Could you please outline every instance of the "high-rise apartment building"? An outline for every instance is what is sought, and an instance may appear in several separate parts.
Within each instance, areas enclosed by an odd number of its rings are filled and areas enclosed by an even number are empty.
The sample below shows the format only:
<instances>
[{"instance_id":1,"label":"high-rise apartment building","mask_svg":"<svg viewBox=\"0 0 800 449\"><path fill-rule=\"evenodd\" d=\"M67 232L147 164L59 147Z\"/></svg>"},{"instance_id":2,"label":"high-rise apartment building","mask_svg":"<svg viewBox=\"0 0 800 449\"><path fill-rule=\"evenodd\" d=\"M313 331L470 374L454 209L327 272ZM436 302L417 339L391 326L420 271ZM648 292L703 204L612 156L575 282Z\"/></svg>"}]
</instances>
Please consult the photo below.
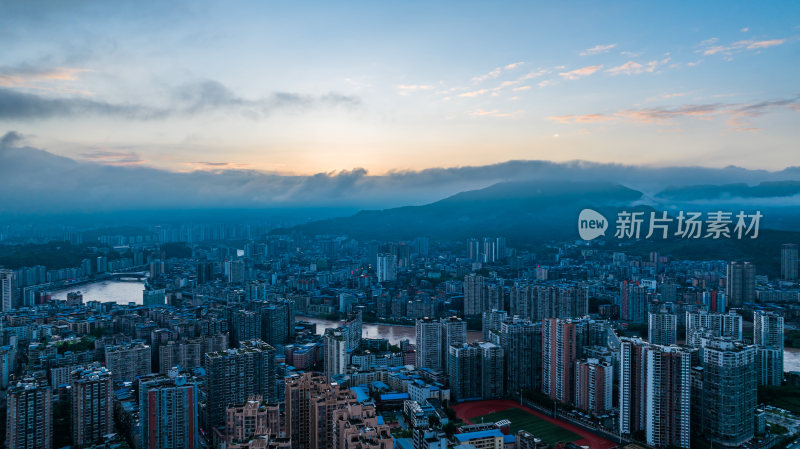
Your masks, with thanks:
<instances>
[{"instance_id":1,"label":"high-rise apartment building","mask_svg":"<svg viewBox=\"0 0 800 449\"><path fill-rule=\"evenodd\" d=\"M235 343L256 339L260 339L262 335L262 320L260 315L256 312L248 310L239 310L232 312L231 318L232 326L232 332L231 336Z\"/></svg>"},{"instance_id":2,"label":"high-rise apartment building","mask_svg":"<svg viewBox=\"0 0 800 449\"><path fill-rule=\"evenodd\" d=\"M391 435L390 427L379 418L374 404L366 404L355 402L351 402L340 408L334 410L332 418L333 436L331 449L394 449L394 440Z\"/></svg>"},{"instance_id":3,"label":"high-rise apartment building","mask_svg":"<svg viewBox=\"0 0 800 449\"><path fill-rule=\"evenodd\" d=\"M529 389L538 391L541 387L542 357L542 322L534 323L528 320L516 317L500 322L498 334L499 345L503 348L505 357L505 386L507 393L516 394L522 390Z\"/></svg>"},{"instance_id":4,"label":"high-rise apartment building","mask_svg":"<svg viewBox=\"0 0 800 449\"><path fill-rule=\"evenodd\" d=\"M464 315L467 317L481 316L484 311L487 310L487 291L485 287L485 282L484 277L473 273L469 275L465 276L463 284L464 298Z\"/></svg>"},{"instance_id":5,"label":"high-rise apartment building","mask_svg":"<svg viewBox=\"0 0 800 449\"><path fill-rule=\"evenodd\" d=\"M755 266L749 262L741 262L733 261L728 263L727 269L726 288L726 295L728 307L733 308L741 308L745 302L751 302L755 300Z\"/></svg>"},{"instance_id":6,"label":"high-rise apartment building","mask_svg":"<svg viewBox=\"0 0 800 449\"><path fill-rule=\"evenodd\" d=\"M585 410L596 415L601 415L607 413L612 407L613 399L612 395L613 383L613 366L608 362L592 358L577 360L575 371L575 401L574 403L577 408Z\"/></svg>"},{"instance_id":7,"label":"high-rise apartment building","mask_svg":"<svg viewBox=\"0 0 800 449\"><path fill-rule=\"evenodd\" d=\"M620 344L619 407L619 417L620 433L628 435L643 431L648 444L655 447L689 447L691 430L691 353L676 346L652 345L637 338L622 338Z\"/></svg>"},{"instance_id":8,"label":"high-rise apartment building","mask_svg":"<svg viewBox=\"0 0 800 449\"><path fill-rule=\"evenodd\" d=\"M703 310L695 312L686 311L686 344L693 347L700 347L702 338L710 336L715 337L727 337L736 340L742 340L742 316L733 311L725 314L715 313L710 313Z\"/></svg>"},{"instance_id":9,"label":"high-rise apartment building","mask_svg":"<svg viewBox=\"0 0 800 449\"><path fill-rule=\"evenodd\" d=\"M674 345L677 341L677 316L663 309L657 312L652 312L648 313L648 340L651 344L666 345Z\"/></svg>"},{"instance_id":10,"label":"high-rise apartment building","mask_svg":"<svg viewBox=\"0 0 800 449\"><path fill-rule=\"evenodd\" d=\"M280 404L266 402L259 396L255 396L242 403L232 404L227 407L225 412L226 418L225 435L226 447L232 449L257 449L265 447L270 439L280 435Z\"/></svg>"},{"instance_id":11,"label":"high-rise apartment building","mask_svg":"<svg viewBox=\"0 0 800 449\"><path fill-rule=\"evenodd\" d=\"M348 363L347 339L342 328L327 328L323 336L325 351L324 361L325 373L329 380L333 376L345 374Z\"/></svg>"},{"instance_id":12,"label":"high-rise apartment building","mask_svg":"<svg viewBox=\"0 0 800 449\"><path fill-rule=\"evenodd\" d=\"M7 394L7 413L6 424L5 447L9 449L51 449L53 444L53 421L52 388L40 379L31 378L22 380L8 389Z\"/></svg>"},{"instance_id":13,"label":"high-rise apartment building","mask_svg":"<svg viewBox=\"0 0 800 449\"><path fill-rule=\"evenodd\" d=\"M575 378L574 369L578 354L579 329L583 324L580 320L551 318L544 318L542 329L542 392L561 403L572 403L574 399L574 384Z\"/></svg>"},{"instance_id":14,"label":"high-rise apartment building","mask_svg":"<svg viewBox=\"0 0 800 449\"><path fill-rule=\"evenodd\" d=\"M459 345L467 342L467 323L459 317L449 317L440 319L442 340L441 341L442 345L441 354L442 359L441 368L443 371L447 372L447 368L449 347L453 345Z\"/></svg>"},{"instance_id":15,"label":"high-rise apartment building","mask_svg":"<svg viewBox=\"0 0 800 449\"><path fill-rule=\"evenodd\" d=\"M471 399L496 399L504 396L504 353L502 347L488 342L477 342L469 344L451 345L449 349L448 371L450 382L450 391L455 400L461 401Z\"/></svg>"},{"instance_id":16,"label":"high-rise apartment building","mask_svg":"<svg viewBox=\"0 0 800 449\"><path fill-rule=\"evenodd\" d=\"M223 351L228 348L228 340L226 334L219 334L219 335L179 341L170 341L158 347L159 357L159 373L166 374L174 367L179 366L184 369L189 370L203 366L204 353L211 352Z\"/></svg>"},{"instance_id":17,"label":"high-rise apartment building","mask_svg":"<svg viewBox=\"0 0 800 449\"><path fill-rule=\"evenodd\" d=\"M205 354L206 384L206 432L210 432L212 428L223 423L225 418L225 408L230 404L243 402L253 396L261 396L271 401L277 400L275 349L261 340L243 341L238 349L231 349L219 352Z\"/></svg>"},{"instance_id":18,"label":"high-rise apartment building","mask_svg":"<svg viewBox=\"0 0 800 449\"><path fill-rule=\"evenodd\" d=\"M6 312L15 308L14 296L16 287L16 271L5 269L0 269L0 311Z\"/></svg>"},{"instance_id":19,"label":"high-rise apartment building","mask_svg":"<svg viewBox=\"0 0 800 449\"><path fill-rule=\"evenodd\" d=\"M341 326L343 330L346 340L346 347L348 351L356 351L360 349L362 340L363 330L362 312L359 309L348 314Z\"/></svg>"},{"instance_id":20,"label":"high-rise apartment building","mask_svg":"<svg viewBox=\"0 0 800 449\"><path fill-rule=\"evenodd\" d=\"M754 338L753 343L757 346L756 359L756 366L757 378L759 385L780 385L783 379L784 322L784 318L780 314L773 312L755 311L753 319L754 327Z\"/></svg>"},{"instance_id":21,"label":"high-rise apartment building","mask_svg":"<svg viewBox=\"0 0 800 449\"><path fill-rule=\"evenodd\" d=\"M756 407L757 384L755 368L756 347L751 345L747 345L727 339L714 339L704 340L703 354L703 404L702 435L716 446L729 447L737 447L750 440L754 434L754 415Z\"/></svg>"},{"instance_id":22,"label":"high-rise apartment building","mask_svg":"<svg viewBox=\"0 0 800 449\"><path fill-rule=\"evenodd\" d=\"M152 375L139 378L139 426L141 437L142 449L172 449L176 448L195 449L200 447L200 432L198 420L199 413L198 404L198 384L175 370L168 375Z\"/></svg>"},{"instance_id":23,"label":"high-rise apartment building","mask_svg":"<svg viewBox=\"0 0 800 449\"><path fill-rule=\"evenodd\" d=\"M486 287L486 302L484 310L489 310L496 309L501 310L505 308L505 296L504 289L502 283L487 283L485 289Z\"/></svg>"},{"instance_id":24,"label":"high-rise apartment building","mask_svg":"<svg viewBox=\"0 0 800 449\"><path fill-rule=\"evenodd\" d=\"M492 341L491 335L499 331L502 322L506 320L509 313L503 310L491 309L482 313L482 337L483 341Z\"/></svg>"},{"instance_id":25,"label":"high-rise apartment building","mask_svg":"<svg viewBox=\"0 0 800 449\"><path fill-rule=\"evenodd\" d=\"M72 435L73 445L78 447L87 446L102 442L105 435L112 433L114 429L113 412L113 382L111 373L107 368L96 365L90 365L74 370L71 374L71 409Z\"/></svg>"},{"instance_id":26,"label":"high-rise apartment building","mask_svg":"<svg viewBox=\"0 0 800 449\"><path fill-rule=\"evenodd\" d=\"M377 257L377 265L376 269L378 282L382 282L395 281L397 278L397 269L398 267L397 256L393 254L379 254Z\"/></svg>"},{"instance_id":27,"label":"high-rise apartment building","mask_svg":"<svg viewBox=\"0 0 800 449\"><path fill-rule=\"evenodd\" d=\"M326 449L334 447L335 442L334 419L336 411L355 401L355 393L346 389L342 389L336 384L329 383L323 375L308 372L303 374L285 378L285 418L286 434L291 440L291 448L296 449Z\"/></svg>"},{"instance_id":28,"label":"high-rise apartment building","mask_svg":"<svg viewBox=\"0 0 800 449\"><path fill-rule=\"evenodd\" d=\"M481 381L480 352L479 348L475 345L465 343L457 346L450 346L448 349L448 370L450 386L450 393L454 400L460 401L480 398L482 393L481 388Z\"/></svg>"},{"instance_id":29,"label":"high-rise apartment building","mask_svg":"<svg viewBox=\"0 0 800 449\"><path fill-rule=\"evenodd\" d=\"M538 322L545 318L574 318L588 315L588 289L580 285L564 284L562 285L516 285L510 289L510 299L509 303L511 314L530 319L531 321Z\"/></svg>"},{"instance_id":30,"label":"high-rise apartment building","mask_svg":"<svg viewBox=\"0 0 800 449\"><path fill-rule=\"evenodd\" d=\"M645 431L647 444L656 447L683 447L688 448L690 444L691 400L691 356L689 352L675 346L655 346L646 350L646 425Z\"/></svg>"},{"instance_id":31,"label":"high-rise apartment building","mask_svg":"<svg viewBox=\"0 0 800 449\"><path fill-rule=\"evenodd\" d=\"M620 283L620 319L630 321L636 323L645 323L647 320L647 313L649 308L650 290L645 286L627 281Z\"/></svg>"},{"instance_id":32,"label":"high-rise apartment building","mask_svg":"<svg viewBox=\"0 0 800 449\"><path fill-rule=\"evenodd\" d=\"M151 365L151 347L143 343L139 342L122 345L107 346L105 349L105 362L106 366L110 371L115 381L122 381L133 382L137 377L152 374Z\"/></svg>"},{"instance_id":33,"label":"high-rise apartment building","mask_svg":"<svg viewBox=\"0 0 800 449\"><path fill-rule=\"evenodd\" d=\"M481 395L484 400L497 399L504 397L504 352L502 347L489 342L482 342L478 344L480 352L481 386Z\"/></svg>"},{"instance_id":34,"label":"high-rise apartment building","mask_svg":"<svg viewBox=\"0 0 800 449\"><path fill-rule=\"evenodd\" d=\"M785 280L793 281L798 279L798 245L794 244L783 244L781 247L781 277Z\"/></svg>"},{"instance_id":35,"label":"high-rise apartment building","mask_svg":"<svg viewBox=\"0 0 800 449\"><path fill-rule=\"evenodd\" d=\"M443 340L442 327L440 322L427 317L416 321L416 357L415 366L418 368L427 368L435 370L442 370L442 358Z\"/></svg>"}]
</instances>

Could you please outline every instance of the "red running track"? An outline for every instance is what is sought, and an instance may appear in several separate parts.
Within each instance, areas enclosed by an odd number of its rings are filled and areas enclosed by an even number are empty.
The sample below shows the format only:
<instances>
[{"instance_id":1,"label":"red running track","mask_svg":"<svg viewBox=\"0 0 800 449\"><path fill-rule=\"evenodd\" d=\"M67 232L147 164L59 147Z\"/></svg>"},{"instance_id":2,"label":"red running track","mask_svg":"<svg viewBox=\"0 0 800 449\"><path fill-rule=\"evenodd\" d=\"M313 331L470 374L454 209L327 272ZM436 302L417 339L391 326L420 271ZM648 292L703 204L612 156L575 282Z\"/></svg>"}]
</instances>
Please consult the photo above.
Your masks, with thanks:
<instances>
[{"instance_id":1,"label":"red running track","mask_svg":"<svg viewBox=\"0 0 800 449\"><path fill-rule=\"evenodd\" d=\"M567 422L560 420L551 418L530 408L523 406L512 400L490 400L486 401L481 401L460 403L452 406L456 413L457 417L468 423L472 424L470 418L481 416L488 414L513 408L517 408L525 411L553 424L568 430L583 437L573 443L582 446L587 446L593 449L610 449L617 446L615 443L593 434L581 428Z\"/></svg>"}]
</instances>

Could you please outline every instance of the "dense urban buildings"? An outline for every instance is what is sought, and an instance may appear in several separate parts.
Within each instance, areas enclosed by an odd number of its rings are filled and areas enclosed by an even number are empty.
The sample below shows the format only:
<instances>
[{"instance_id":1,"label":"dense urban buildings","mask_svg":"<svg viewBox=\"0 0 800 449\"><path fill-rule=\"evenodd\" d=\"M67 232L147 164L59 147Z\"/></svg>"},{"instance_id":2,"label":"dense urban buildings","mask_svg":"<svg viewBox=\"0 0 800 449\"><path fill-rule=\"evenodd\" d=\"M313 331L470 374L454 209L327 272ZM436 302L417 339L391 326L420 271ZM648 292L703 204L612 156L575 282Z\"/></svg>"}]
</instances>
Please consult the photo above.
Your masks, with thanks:
<instances>
[{"instance_id":1,"label":"dense urban buildings","mask_svg":"<svg viewBox=\"0 0 800 449\"><path fill-rule=\"evenodd\" d=\"M518 404L552 416L560 423L576 422L600 438L655 448L758 445L782 442L778 409L756 407L758 386L783 391L798 379L785 364L784 348L800 312L800 286L783 276L754 274L754 263L680 260L657 254L642 256L566 243L534 253L517 249L492 236L451 243L419 238L399 242L359 241L346 236L246 236L246 229L222 227L236 239L182 241L183 234L169 234L170 242L128 236L102 237L115 245L103 253L83 256L78 267L54 270L33 266L3 271L10 309L0 312L0 392L6 399L6 446L18 448L191 449L343 449L444 448L462 445L543 449L577 444L521 430L512 434L502 418L465 424L452 417L475 404ZM98 301L90 290L95 281L118 285L147 284L148 291L164 291L164 300ZM67 286L80 283L55 297L55 286ZM172 245L183 248L180 256L167 254ZM202 228L185 228L187 236Z\"/></svg>"}]
</instances>

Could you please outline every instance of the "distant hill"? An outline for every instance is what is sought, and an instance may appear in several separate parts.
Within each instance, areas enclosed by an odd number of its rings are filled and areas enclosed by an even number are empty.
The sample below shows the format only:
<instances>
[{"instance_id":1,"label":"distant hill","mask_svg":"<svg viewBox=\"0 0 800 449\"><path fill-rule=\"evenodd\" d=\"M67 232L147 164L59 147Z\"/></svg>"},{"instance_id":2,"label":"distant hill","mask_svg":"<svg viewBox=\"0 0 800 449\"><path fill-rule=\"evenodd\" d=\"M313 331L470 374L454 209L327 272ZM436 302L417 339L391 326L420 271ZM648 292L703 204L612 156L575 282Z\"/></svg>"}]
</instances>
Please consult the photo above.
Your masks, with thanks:
<instances>
[{"instance_id":1,"label":"distant hill","mask_svg":"<svg viewBox=\"0 0 800 449\"><path fill-rule=\"evenodd\" d=\"M420 236L428 236L435 239L461 239L484 236L505 236L512 245L568 240L578 238L576 222L580 209L591 208L601 212L615 210L628 206L642 198L642 193L617 184L602 182L570 182L548 181L544 182L515 182L499 183L483 189L463 192L433 203L421 206L411 206L380 210L361 211L353 216L316 221L291 228L272 231L276 233L299 232L310 235L327 234L347 234L359 239L409 239Z\"/></svg>"},{"instance_id":2,"label":"distant hill","mask_svg":"<svg viewBox=\"0 0 800 449\"><path fill-rule=\"evenodd\" d=\"M577 220L579 212L586 207L597 210L610 220L606 238L601 237L590 244L608 249L646 255L651 251L680 258L700 260L724 260L749 259L759 265L759 272L773 276L778 275L780 244L789 242L800 243L800 232L796 232L796 220L787 221L796 211L791 205L781 206L780 200L761 210L767 210L758 239L682 239L672 236L667 239L618 240L614 238L616 214L622 210L648 212L667 209L674 218L678 210L723 210L738 213L739 204L714 202L719 195L770 198L792 195L796 183L771 183L754 187L736 185L718 186L699 186L666 190L648 199L640 192L618 184L602 182L549 182L515 182L499 183L483 189L463 192L430 204L359 212L352 216L316 221L294 227L274 230L272 234L301 233L309 235L346 234L361 240L403 240L423 236L444 240L465 240L472 237L505 236L512 247L535 247L548 242L578 241ZM769 229L765 224L778 223L783 230ZM697 207L686 199L705 202L705 207ZM752 205L743 209L754 211Z\"/></svg>"}]
</instances>

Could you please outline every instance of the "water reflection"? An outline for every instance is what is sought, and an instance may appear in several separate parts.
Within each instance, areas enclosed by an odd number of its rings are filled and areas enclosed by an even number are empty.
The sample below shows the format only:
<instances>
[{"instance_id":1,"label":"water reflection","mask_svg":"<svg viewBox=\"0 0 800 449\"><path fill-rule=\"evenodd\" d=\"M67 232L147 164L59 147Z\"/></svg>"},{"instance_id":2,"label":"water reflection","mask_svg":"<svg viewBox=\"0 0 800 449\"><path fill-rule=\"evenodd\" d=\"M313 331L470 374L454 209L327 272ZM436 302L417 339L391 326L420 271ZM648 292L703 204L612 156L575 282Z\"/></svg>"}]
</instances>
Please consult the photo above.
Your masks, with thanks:
<instances>
[{"instance_id":1,"label":"water reflection","mask_svg":"<svg viewBox=\"0 0 800 449\"><path fill-rule=\"evenodd\" d=\"M400 340L408 339L412 344L415 343L415 326L409 326L382 324L373 324L363 323L363 338L387 338L391 344L399 344ZM295 319L299 321L306 321L314 323L317 325L316 333L320 335L324 334L324 329L332 327L337 327L338 325L336 321L322 319L311 317L303 317L299 316ZM469 331L467 337L468 341L473 342L481 339L481 331Z\"/></svg>"},{"instance_id":2,"label":"water reflection","mask_svg":"<svg viewBox=\"0 0 800 449\"><path fill-rule=\"evenodd\" d=\"M69 292L80 291L83 295L84 304L89 301L111 302L115 302L119 304L127 304L131 302L142 305L143 299L144 282L126 282L109 280L89 283L52 291L52 298L55 299L65 300Z\"/></svg>"}]
</instances>

